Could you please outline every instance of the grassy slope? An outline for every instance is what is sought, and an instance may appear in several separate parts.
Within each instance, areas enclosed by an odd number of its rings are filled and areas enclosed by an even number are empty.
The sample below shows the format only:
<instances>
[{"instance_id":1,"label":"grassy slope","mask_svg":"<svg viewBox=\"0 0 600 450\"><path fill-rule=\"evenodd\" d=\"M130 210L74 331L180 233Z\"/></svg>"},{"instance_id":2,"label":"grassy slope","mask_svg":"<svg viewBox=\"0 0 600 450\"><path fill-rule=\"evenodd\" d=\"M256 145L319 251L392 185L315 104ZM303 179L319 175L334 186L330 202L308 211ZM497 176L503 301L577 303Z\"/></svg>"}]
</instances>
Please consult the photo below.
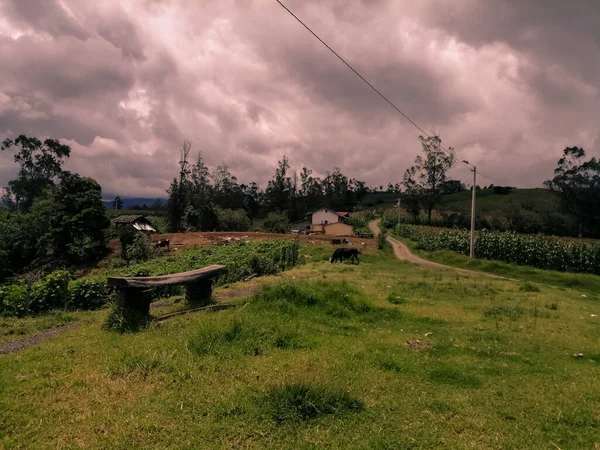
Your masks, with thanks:
<instances>
[{"instance_id":1,"label":"grassy slope","mask_svg":"<svg viewBox=\"0 0 600 450\"><path fill-rule=\"evenodd\" d=\"M23 448L89 447L96 448L412 448L593 448L600 431L600 327L597 316L600 305L577 289L536 287L526 283L468 277L449 271L428 270L395 260L389 250L380 255L365 255L360 266L327 264L330 249L302 248L311 263L263 281L287 280L297 289L329 289L308 284L317 281L329 283L354 299L356 305L367 303L372 307L349 309L345 303L298 307L285 303L258 299L241 308L207 314L199 313L176 318L138 334L124 335L102 332L99 327L107 311L71 314L75 320L83 319L85 325L17 354L0 357L0 446ZM272 409L281 408L289 390L269 391L273 387L293 387L295 383L343 392L362 403L364 410L327 415L304 421L276 423ZM404 342L418 339L432 346L418 351L409 349ZM328 390L315 393L317 400L327 396ZM586 356L580 360L571 356L581 351Z\"/></svg>"},{"instance_id":2,"label":"grassy slope","mask_svg":"<svg viewBox=\"0 0 600 450\"><path fill-rule=\"evenodd\" d=\"M547 211L559 211L559 204L557 198L547 189L536 188L538 189L516 189L505 195L496 194L490 189L481 190L477 191L477 210L486 213L490 213L502 210L512 201L521 204L531 205L534 210L542 212ZM471 205L471 191L464 192L443 196L440 204L435 209L439 211L446 210L452 211L457 210L470 211ZM373 208L379 209L392 207L396 204L399 194L383 192L368 195L363 202L364 205L372 204L366 209ZM379 201L383 201L383 203L376 203Z\"/></svg>"},{"instance_id":3,"label":"grassy slope","mask_svg":"<svg viewBox=\"0 0 600 450\"><path fill-rule=\"evenodd\" d=\"M505 207L512 201L520 204L523 203L531 205L538 211L554 211L558 210L558 202L556 197L547 189L519 189L511 191L509 194L503 195L495 194L491 189L477 191L477 210L487 213L500 210ZM471 204L471 191L448 195L443 197L441 203L436 209L456 210L457 209L470 210Z\"/></svg>"}]
</instances>

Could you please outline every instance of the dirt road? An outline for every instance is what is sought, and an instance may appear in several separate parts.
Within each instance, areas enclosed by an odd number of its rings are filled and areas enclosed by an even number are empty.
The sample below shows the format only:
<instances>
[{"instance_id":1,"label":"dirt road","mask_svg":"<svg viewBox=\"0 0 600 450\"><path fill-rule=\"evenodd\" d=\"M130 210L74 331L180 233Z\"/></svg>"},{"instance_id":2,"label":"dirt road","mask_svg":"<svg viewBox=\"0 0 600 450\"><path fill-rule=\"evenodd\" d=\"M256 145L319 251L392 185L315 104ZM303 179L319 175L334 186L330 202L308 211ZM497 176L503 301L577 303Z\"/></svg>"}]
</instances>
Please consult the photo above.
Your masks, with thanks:
<instances>
[{"instance_id":1,"label":"dirt road","mask_svg":"<svg viewBox=\"0 0 600 450\"><path fill-rule=\"evenodd\" d=\"M463 269L445 265L426 260L412 254L405 244L389 236L388 235L387 240L392 246L394 250L394 253L398 259L409 262L426 267L440 269L452 270L462 274L482 276L499 279L514 281L519 281L514 279L504 277L482 272ZM378 235L380 230L379 227L379 220L374 220L369 223L369 227L374 234L374 235Z\"/></svg>"}]
</instances>

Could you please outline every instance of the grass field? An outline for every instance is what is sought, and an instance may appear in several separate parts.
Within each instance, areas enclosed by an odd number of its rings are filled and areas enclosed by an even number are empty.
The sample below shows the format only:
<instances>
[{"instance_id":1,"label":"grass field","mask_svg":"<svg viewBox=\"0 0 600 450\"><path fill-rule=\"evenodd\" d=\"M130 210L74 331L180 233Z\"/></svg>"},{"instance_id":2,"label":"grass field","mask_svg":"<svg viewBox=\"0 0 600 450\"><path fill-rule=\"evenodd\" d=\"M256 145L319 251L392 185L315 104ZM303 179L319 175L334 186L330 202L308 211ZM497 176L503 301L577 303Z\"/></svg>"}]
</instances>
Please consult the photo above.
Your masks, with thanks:
<instances>
[{"instance_id":1,"label":"grass field","mask_svg":"<svg viewBox=\"0 0 600 450\"><path fill-rule=\"evenodd\" d=\"M108 310L26 319L23 334L40 327L39 322L82 322L80 327L16 354L0 356L0 448L284 448L295 449L326 448L378 449L463 448L591 449L600 447L600 330L598 297L591 294L592 284L545 286L527 280L516 282L461 275L449 270L426 269L396 260L389 249L361 257L361 265L327 263L331 248L302 246L307 264L275 276L252 282L260 288L249 298L232 298L239 307L212 313L197 313L180 316L136 334L121 335L100 330ZM0 319L3 331L15 325Z\"/></svg>"}]
</instances>

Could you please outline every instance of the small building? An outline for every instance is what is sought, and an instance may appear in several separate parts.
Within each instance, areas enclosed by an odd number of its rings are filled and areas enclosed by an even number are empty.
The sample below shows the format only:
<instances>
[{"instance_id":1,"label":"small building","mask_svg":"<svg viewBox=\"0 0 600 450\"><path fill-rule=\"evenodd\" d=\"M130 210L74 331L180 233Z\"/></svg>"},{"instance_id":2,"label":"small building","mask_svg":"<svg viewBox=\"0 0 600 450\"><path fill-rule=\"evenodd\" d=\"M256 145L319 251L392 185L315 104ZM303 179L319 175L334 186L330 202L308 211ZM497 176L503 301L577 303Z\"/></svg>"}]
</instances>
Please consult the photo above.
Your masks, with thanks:
<instances>
[{"instance_id":1,"label":"small building","mask_svg":"<svg viewBox=\"0 0 600 450\"><path fill-rule=\"evenodd\" d=\"M325 235L332 236L353 236L353 227L348 224L339 222L324 225L324 231Z\"/></svg>"},{"instance_id":2,"label":"small building","mask_svg":"<svg viewBox=\"0 0 600 450\"><path fill-rule=\"evenodd\" d=\"M141 215L125 215L114 218L112 221L117 228L121 228L125 226L129 226L133 228L138 231L154 232L156 233L157 231L152 223L145 217Z\"/></svg>"},{"instance_id":3,"label":"small building","mask_svg":"<svg viewBox=\"0 0 600 450\"><path fill-rule=\"evenodd\" d=\"M300 232L310 232L311 230L311 222L310 217L302 219L302 220L289 223L288 226L290 230L297 230Z\"/></svg>"},{"instance_id":4,"label":"small building","mask_svg":"<svg viewBox=\"0 0 600 450\"><path fill-rule=\"evenodd\" d=\"M325 228L329 225L340 223L345 223L349 214L348 212L338 212L328 209L322 209L306 214L303 219L298 221L289 223L287 227L291 230L295 230L307 232L325 233ZM351 235L351 232L347 235Z\"/></svg>"}]
</instances>

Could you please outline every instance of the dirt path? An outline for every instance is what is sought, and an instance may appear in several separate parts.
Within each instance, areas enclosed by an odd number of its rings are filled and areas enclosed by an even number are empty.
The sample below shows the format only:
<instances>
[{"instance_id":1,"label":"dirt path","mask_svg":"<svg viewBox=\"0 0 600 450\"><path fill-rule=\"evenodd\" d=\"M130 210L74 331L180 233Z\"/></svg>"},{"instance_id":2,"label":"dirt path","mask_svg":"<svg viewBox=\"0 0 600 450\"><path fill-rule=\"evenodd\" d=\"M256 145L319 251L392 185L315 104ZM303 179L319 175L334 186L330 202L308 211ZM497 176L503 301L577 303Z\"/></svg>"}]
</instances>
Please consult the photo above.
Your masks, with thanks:
<instances>
[{"instance_id":1,"label":"dirt path","mask_svg":"<svg viewBox=\"0 0 600 450\"><path fill-rule=\"evenodd\" d=\"M423 259L411 253L407 246L403 243L389 236L388 235L387 240L392 246L394 250L394 253L398 259L409 262L426 267L438 269L448 269L462 274L483 276L491 278L513 281L518 281L518 280L491 274L484 272L474 271L453 267ZM369 223L369 227L374 234L375 235L379 234L379 220L374 220Z\"/></svg>"},{"instance_id":2,"label":"dirt path","mask_svg":"<svg viewBox=\"0 0 600 450\"><path fill-rule=\"evenodd\" d=\"M44 341L54 336L76 328L80 326L79 322L43 330L31 336L6 342L0 344L0 354L7 354L14 353Z\"/></svg>"}]
</instances>

